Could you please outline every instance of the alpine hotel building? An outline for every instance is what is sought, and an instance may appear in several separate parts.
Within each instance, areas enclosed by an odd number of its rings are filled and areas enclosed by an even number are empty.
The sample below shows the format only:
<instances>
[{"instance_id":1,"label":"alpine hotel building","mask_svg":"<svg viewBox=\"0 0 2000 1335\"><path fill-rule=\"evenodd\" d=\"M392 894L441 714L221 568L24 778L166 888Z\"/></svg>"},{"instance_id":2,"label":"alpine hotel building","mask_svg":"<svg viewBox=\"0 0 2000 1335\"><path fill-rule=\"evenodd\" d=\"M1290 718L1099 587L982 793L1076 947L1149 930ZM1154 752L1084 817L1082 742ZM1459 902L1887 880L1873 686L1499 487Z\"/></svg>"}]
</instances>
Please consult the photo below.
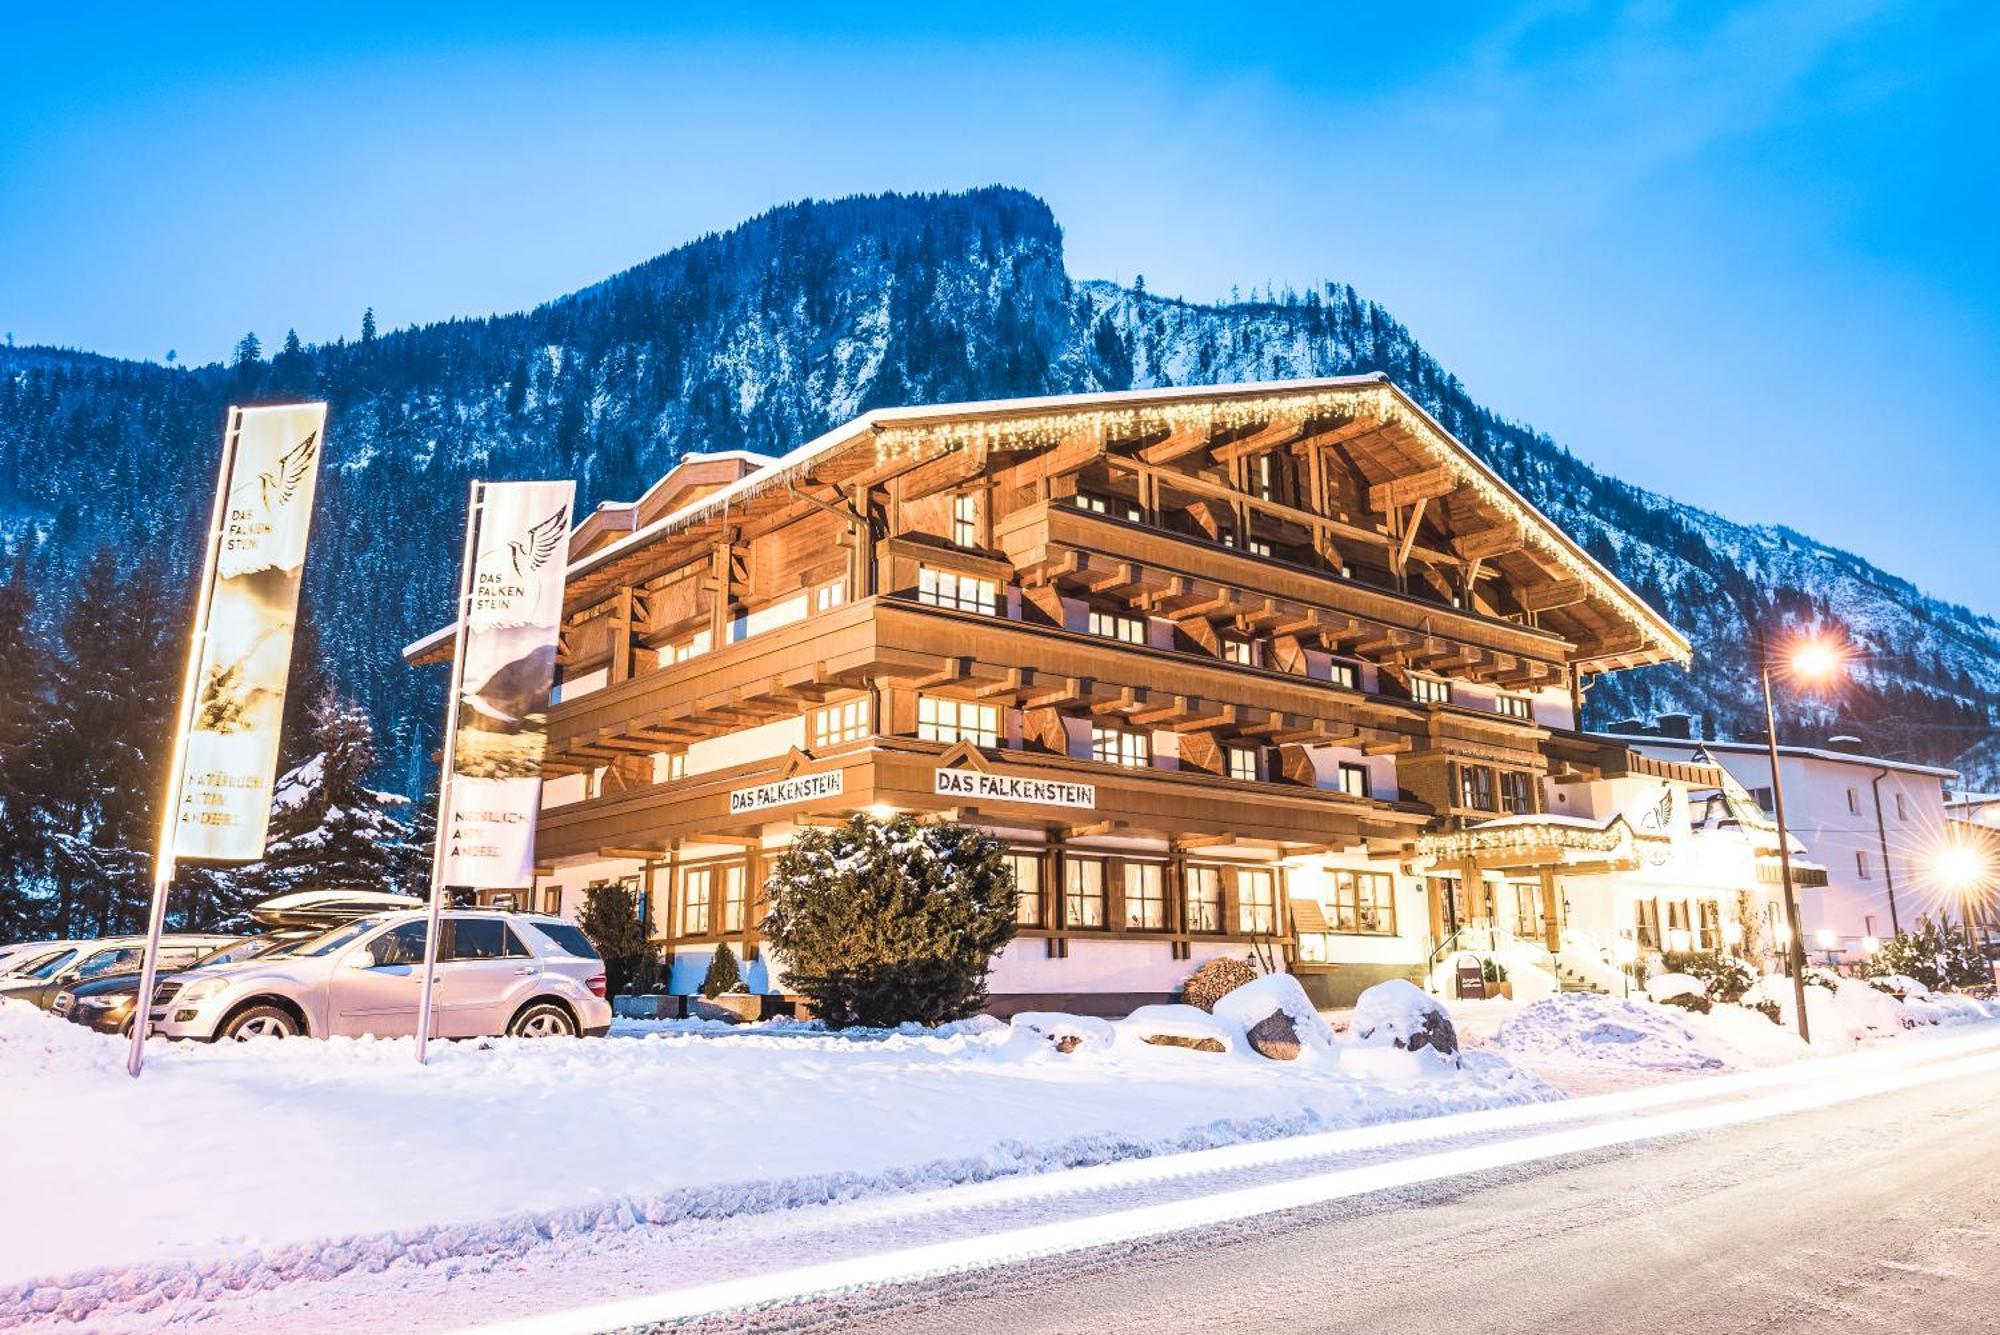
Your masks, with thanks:
<instances>
[{"instance_id":1,"label":"alpine hotel building","mask_svg":"<svg viewBox=\"0 0 2000 1335\"><path fill-rule=\"evenodd\" d=\"M776 459L738 452L688 456L636 502L604 504L574 529L536 884L510 896L520 906L575 915L593 882L633 882L681 995L695 991L718 942L733 944L753 990L782 994L782 966L759 948L762 866L804 826L905 810L970 822L1005 839L1020 887L1018 934L989 981L996 1012L1050 1006L1112 1014L1168 996L1206 958L1258 953L1333 1004L1388 976L1424 979L1467 945L1500 951L1545 982L1601 979L1614 939L1676 930L1717 945L1737 893L1774 890L1775 843L1708 765L1655 760L1575 730L1581 692L1597 674L1688 658L1683 638L1384 377L1373 376L877 410ZM447 630L409 647L412 663L445 661Z\"/></svg>"}]
</instances>

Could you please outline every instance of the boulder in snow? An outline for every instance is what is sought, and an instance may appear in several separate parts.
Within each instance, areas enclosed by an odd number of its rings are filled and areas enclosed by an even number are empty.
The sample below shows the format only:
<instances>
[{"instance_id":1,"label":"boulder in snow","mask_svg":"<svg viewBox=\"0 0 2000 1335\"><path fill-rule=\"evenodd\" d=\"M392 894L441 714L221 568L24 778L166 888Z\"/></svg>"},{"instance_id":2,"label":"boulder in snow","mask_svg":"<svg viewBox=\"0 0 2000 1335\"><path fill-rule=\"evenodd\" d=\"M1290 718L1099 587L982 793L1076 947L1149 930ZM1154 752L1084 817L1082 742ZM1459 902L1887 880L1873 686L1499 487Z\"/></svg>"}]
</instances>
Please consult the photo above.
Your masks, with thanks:
<instances>
[{"instance_id":1,"label":"boulder in snow","mask_svg":"<svg viewBox=\"0 0 2000 1335\"><path fill-rule=\"evenodd\" d=\"M1100 1050L1110 1047L1115 1040L1116 1030L1109 1022L1096 1018L1057 1012L1022 1012L1012 1017L1010 1024L1014 1031L1045 1043L1058 1053L1066 1055L1086 1047Z\"/></svg>"},{"instance_id":2,"label":"boulder in snow","mask_svg":"<svg viewBox=\"0 0 2000 1335\"><path fill-rule=\"evenodd\" d=\"M1448 1012L1439 1001L1405 980L1393 979L1367 988L1358 999L1350 1022L1351 1050L1354 1046L1388 1048L1412 1052L1428 1052L1457 1066L1458 1040ZM1343 1064L1348 1066L1347 1053L1343 1054Z\"/></svg>"},{"instance_id":3,"label":"boulder in snow","mask_svg":"<svg viewBox=\"0 0 2000 1335\"><path fill-rule=\"evenodd\" d=\"M1929 996L1931 990L1919 980L1905 975L1888 974L1875 976L1867 980L1873 987L1896 997L1900 1000L1912 997L1921 998Z\"/></svg>"},{"instance_id":4,"label":"boulder in snow","mask_svg":"<svg viewBox=\"0 0 2000 1335\"><path fill-rule=\"evenodd\" d=\"M1309 1000L1297 979L1288 973L1263 976L1222 996L1214 1003L1213 1014L1218 1019L1243 1029L1251 1049L1273 1060L1295 1060L1303 1051L1330 1052L1334 1046L1333 1032Z\"/></svg>"},{"instance_id":5,"label":"boulder in snow","mask_svg":"<svg viewBox=\"0 0 2000 1335\"><path fill-rule=\"evenodd\" d=\"M1243 1029L1193 1006L1181 1004L1161 1004L1140 1007L1114 1026L1149 1045L1180 1047L1202 1052L1225 1053L1236 1049L1243 1040Z\"/></svg>"}]
</instances>

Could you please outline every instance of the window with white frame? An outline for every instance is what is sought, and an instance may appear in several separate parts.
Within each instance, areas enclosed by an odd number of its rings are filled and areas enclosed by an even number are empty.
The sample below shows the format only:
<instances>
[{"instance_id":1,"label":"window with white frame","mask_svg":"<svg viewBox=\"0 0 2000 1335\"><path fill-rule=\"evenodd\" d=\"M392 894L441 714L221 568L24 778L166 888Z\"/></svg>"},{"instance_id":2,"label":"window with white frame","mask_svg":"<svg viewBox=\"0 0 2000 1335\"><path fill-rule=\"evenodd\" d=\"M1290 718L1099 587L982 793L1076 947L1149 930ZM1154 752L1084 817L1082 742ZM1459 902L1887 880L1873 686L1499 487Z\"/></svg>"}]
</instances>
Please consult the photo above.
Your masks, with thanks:
<instances>
[{"instance_id":1,"label":"window with white frame","mask_svg":"<svg viewBox=\"0 0 2000 1335\"><path fill-rule=\"evenodd\" d=\"M1106 919L1105 863L1098 858L1064 857L1065 885L1065 925L1074 928L1102 928Z\"/></svg>"},{"instance_id":2,"label":"window with white frame","mask_svg":"<svg viewBox=\"0 0 2000 1335\"><path fill-rule=\"evenodd\" d=\"M682 871L681 931L684 936L706 935L710 932L714 884L714 869L710 867L690 867Z\"/></svg>"},{"instance_id":3,"label":"window with white frame","mask_svg":"<svg viewBox=\"0 0 2000 1335\"><path fill-rule=\"evenodd\" d=\"M1232 663L1247 666L1255 666L1257 657L1255 644L1251 639L1235 636L1224 636L1219 641L1223 658Z\"/></svg>"},{"instance_id":4,"label":"window with white frame","mask_svg":"<svg viewBox=\"0 0 2000 1335\"><path fill-rule=\"evenodd\" d=\"M814 590L814 607L816 611L824 612L844 604L847 600L847 582L843 577L820 585Z\"/></svg>"},{"instance_id":5,"label":"window with white frame","mask_svg":"<svg viewBox=\"0 0 2000 1335\"><path fill-rule=\"evenodd\" d=\"M923 740L950 743L963 740L982 747L998 746L999 706L967 702L940 696L922 695L918 701L918 737Z\"/></svg>"},{"instance_id":6,"label":"window with white frame","mask_svg":"<svg viewBox=\"0 0 2000 1335\"><path fill-rule=\"evenodd\" d=\"M1528 697L1502 694L1496 698L1496 712L1509 717L1524 720L1532 720L1531 702Z\"/></svg>"},{"instance_id":7,"label":"window with white frame","mask_svg":"<svg viewBox=\"0 0 2000 1335\"><path fill-rule=\"evenodd\" d=\"M1100 762L1135 768L1149 767L1151 760L1151 743L1150 734L1092 725L1092 744L1093 758Z\"/></svg>"},{"instance_id":8,"label":"window with white frame","mask_svg":"<svg viewBox=\"0 0 2000 1335\"><path fill-rule=\"evenodd\" d=\"M831 704L814 711L812 734L814 747L825 747L859 740L870 734L869 698L865 695Z\"/></svg>"},{"instance_id":9,"label":"window with white frame","mask_svg":"<svg viewBox=\"0 0 2000 1335\"><path fill-rule=\"evenodd\" d=\"M1435 677L1413 674L1409 678L1409 686L1411 699L1419 703L1448 703L1451 699L1451 687L1447 680Z\"/></svg>"},{"instance_id":10,"label":"window with white frame","mask_svg":"<svg viewBox=\"0 0 2000 1335\"><path fill-rule=\"evenodd\" d=\"M1223 868L1214 865L1190 864L1185 869L1185 890L1187 901L1187 930L1197 932L1220 932L1223 928Z\"/></svg>"},{"instance_id":11,"label":"window with white frame","mask_svg":"<svg viewBox=\"0 0 2000 1335\"><path fill-rule=\"evenodd\" d=\"M1258 778L1258 758L1256 748L1252 747L1230 746L1225 749L1227 777L1235 780L1254 781Z\"/></svg>"},{"instance_id":12,"label":"window with white frame","mask_svg":"<svg viewBox=\"0 0 2000 1335\"><path fill-rule=\"evenodd\" d=\"M1165 886L1165 868L1161 863L1128 861L1122 864L1122 879L1124 924L1127 929L1155 931L1165 930L1167 926L1167 904Z\"/></svg>"},{"instance_id":13,"label":"window with white frame","mask_svg":"<svg viewBox=\"0 0 2000 1335\"><path fill-rule=\"evenodd\" d=\"M1015 922L1020 926L1037 927L1044 926L1042 875L1042 857L1037 853L1010 851L1004 855L1004 862L1014 879L1016 900Z\"/></svg>"},{"instance_id":14,"label":"window with white frame","mask_svg":"<svg viewBox=\"0 0 2000 1335\"><path fill-rule=\"evenodd\" d=\"M952 541L958 546L970 548L980 546L979 515L979 501L976 495L967 493L954 496L952 512Z\"/></svg>"},{"instance_id":15,"label":"window with white frame","mask_svg":"<svg viewBox=\"0 0 2000 1335\"><path fill-rule=\"evenodd\" d=\"M1368 771L1364 765L1348 762L1341 762L1338 768L1338 790L1350 796L1367 799L1371 794Z\"/></svg>"},{"instance_id":16,"label":"window with white frame","mask_svg":"<svg viewBox=\"0 0 2000 1335\"><path fill-rule=\"evenodd\" d=\"M1146 621L1142 618L1095 610L1089 612L1088 626L1090 633L1132 644L1146 644Z\"/></svg>"},{"instance_id":17,"label":"window with white frame","mask_svg":"<svg viewBox=\"0 0 2000 1335\"><path fill-rule=\"evenodd\" d=\"M993 615L997 608L997 585L994 580L926 566L920 568L918 598L924 604Z\"/></svg>"},{"instance_id":18,"label":"window with white frame","mask_svg":"<svg viewBox=\"0 0 2000 1335\"><path fill-rule=\"evenodd\" d=\"M1349 689L1359 689L1360 678L1357 666L1351 662L1336 660L1329 663L1328 680L1337 685Z\"/></svg>"},{"instance_id":19,"label":"window with white frame","mask_svg":"<svg viewBox=\"0 0 2000 1335\"><path fill-rule=\"evenodd\" d=\"M1267 870L1242 868L1236 871L1239 931L1254 935L1276 935L1278 928L1278 914L1275 873Z\"/></svg>"}]
</instances>

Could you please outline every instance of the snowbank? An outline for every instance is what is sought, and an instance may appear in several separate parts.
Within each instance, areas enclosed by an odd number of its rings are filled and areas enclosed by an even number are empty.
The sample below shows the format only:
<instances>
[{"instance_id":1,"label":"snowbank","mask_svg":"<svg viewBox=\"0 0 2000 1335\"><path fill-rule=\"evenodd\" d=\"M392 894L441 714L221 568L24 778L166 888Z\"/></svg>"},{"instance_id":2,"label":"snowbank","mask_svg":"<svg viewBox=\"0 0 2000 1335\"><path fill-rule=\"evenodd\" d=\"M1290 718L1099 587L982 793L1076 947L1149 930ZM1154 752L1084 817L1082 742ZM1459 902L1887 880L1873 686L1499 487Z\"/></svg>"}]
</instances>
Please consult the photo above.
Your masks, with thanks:
<instances>
[{"instance_id":1,"label":"snowbank","mask_svg":"<svg viewBox=\"0 0 2000 1335\"><path fill-rule=\"evenodd\" d=\"M1649 979L1645 985L1645 993L1653 1002L1664 1002L1676 997L1691 996L1706 998L1708 994L1708 984L1703 980L1689 974L1670 972L1660 974Z\"/></svg>"},{"instance_id":2,"label":"snowbank","mask_svg":"<svg viewBox=\"0 0 2000 1335\"><path fill-rule=\"evenodd\" d=\"M1555 1097L1551 1087L1491 1054L1443 1077L1399 1086L1354 1079L1333 1062L1280 1062L1159 1047L1128 1040L1067 1052L987 1018L938 1034L826 1033L804 1025L621 1025L622 1037L577 1041L494 1040L433 1046L430 1066L417 1067L409 1040L151 1046L143 1080L124 1075L123 1045L13 1002L0 1009L0 1177L12 1202L34 1201L0 1248L0 1314L58 1312L75 1321L217 1291L474 1254L512 1256L551 1236L675 1223ZM1177 1010L1149 1022L1201 1028ZM1072 1017L1055 1022L1102 1038L1099 1027ZM1230 1026L1198 1011L1207 1034Z\"/></svg>"},{"instance_id":3,"label":"snowbank","mask_svg":"<svg viewBox=\"0 0 2000 1335\"><path fill-rule=\"evenodd\" d=\"M1719 1070L1727 1064L1723 1057L1705 1048L1689 1025L1696 1017L1683 1010L1580 992L1532 1003L1501 1026L1494 1042L1503 1051L1590 1065L1651 1072L1681 1072ZM1767 1020L1752 1016L1770 1028Z\"/></svg>"}]
</instances>

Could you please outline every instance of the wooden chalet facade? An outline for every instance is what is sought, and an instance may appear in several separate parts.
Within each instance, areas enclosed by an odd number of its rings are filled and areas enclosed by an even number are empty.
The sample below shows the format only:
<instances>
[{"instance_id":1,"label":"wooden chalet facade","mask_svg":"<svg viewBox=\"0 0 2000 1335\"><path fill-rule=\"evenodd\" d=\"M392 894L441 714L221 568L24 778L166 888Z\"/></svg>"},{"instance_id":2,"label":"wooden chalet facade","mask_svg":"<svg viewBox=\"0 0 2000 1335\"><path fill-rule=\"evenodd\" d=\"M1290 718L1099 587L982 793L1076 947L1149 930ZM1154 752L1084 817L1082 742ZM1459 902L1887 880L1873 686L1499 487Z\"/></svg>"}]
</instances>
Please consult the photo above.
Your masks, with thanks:
<instances>
[{"instance_id":1,"label":"wooden chalet facade","mask_svg":"<svg viewBox=\"0 0 2000 1335\"><path fill-rule=\"evenodd\" d=\"M1593 674L1687 658L1682 638L1386 379L1374 376L873 411L777 460L739 453L689 456L636 503L601 506L574 532L537 883L516 902L574 913L590 883L628 877L644 895L655 936L673 959L672 991L693 992L718 941L733 943L755 989L783 991L757 941L763 863L804 825L894 809L946 815L999 833L1015 855L1022 928L991 979L996 1010L1051 1006L1107 1012L1167 996L1200 960L1255 950L1298 971L1329 1002L1387 976L1420 976L1464 918L1421 841L1491 821L1545 813L1550 783L1605 747L1573 733L1580 690ZM411 662L443 662L451 646L447 631L409 647ZM1559 940L1560 895L1544 864L1549 939ZM1468 849L1455 849L1454 873L1479 875Z\"/></svg>"}]
</instances>

